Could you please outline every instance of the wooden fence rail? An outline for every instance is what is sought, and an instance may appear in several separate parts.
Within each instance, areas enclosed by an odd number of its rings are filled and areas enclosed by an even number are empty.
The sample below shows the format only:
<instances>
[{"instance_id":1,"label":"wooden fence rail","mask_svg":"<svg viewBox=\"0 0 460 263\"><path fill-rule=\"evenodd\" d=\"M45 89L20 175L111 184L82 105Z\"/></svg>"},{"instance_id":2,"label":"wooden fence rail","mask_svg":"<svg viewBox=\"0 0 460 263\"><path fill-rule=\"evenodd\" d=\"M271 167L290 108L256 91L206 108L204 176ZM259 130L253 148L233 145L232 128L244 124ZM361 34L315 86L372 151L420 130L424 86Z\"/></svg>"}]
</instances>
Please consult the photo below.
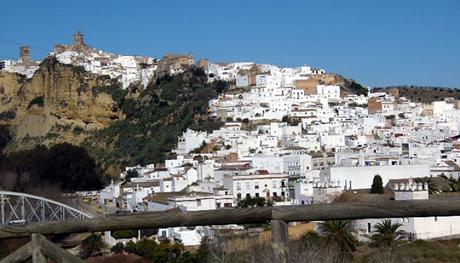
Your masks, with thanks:
<instances>
[{"instance_id":1,"label":"wooden fence rail","mask_svg":"<svg viewBox=\"0 0 460 263\"><path fill-rule=\"evenodd\" d=\"M157 228L188 226L264 223L273 220L280 220L285 222L314 221L348 219L381 218L421 217L436 216L451 216L460 215L460 199L450 199L446 200L424 200L402 201L365 202L322 204L318 204L307 206L288 206L253 208L234 208L186 212L178 209L162 212L141 213L108 217L77 220L69 222L43 223L24 225L14 225L0 226L0 239L28 236L34 233L39 234L57 234L93 232L116 230Z\"/></svg>"},{"instance_id":2,"label":"wooden fence rail","mask_svg":"<svg viewBox=\"0 0 460 263\"><path fill-rule=\"evenodd\" d=\"M287 262L288 255L287 238L287 222L374 218L397 218L439 216L460 216L460 199L437 200L385 201L375 203L365 202L322 204L307 206L289 206L254 208L235 208L187 212L178 209L162 212L142 213L117 216L110 216L102 218L85 219L68 222L44 223L25 225L0 226L0 239L27 236L34 234L59 234L89 232L98 232L112 230L157 228L187 226L242 224L272 222L272 229L273 247L279 258L278 262Z\"/></svg>"}]
</instances>

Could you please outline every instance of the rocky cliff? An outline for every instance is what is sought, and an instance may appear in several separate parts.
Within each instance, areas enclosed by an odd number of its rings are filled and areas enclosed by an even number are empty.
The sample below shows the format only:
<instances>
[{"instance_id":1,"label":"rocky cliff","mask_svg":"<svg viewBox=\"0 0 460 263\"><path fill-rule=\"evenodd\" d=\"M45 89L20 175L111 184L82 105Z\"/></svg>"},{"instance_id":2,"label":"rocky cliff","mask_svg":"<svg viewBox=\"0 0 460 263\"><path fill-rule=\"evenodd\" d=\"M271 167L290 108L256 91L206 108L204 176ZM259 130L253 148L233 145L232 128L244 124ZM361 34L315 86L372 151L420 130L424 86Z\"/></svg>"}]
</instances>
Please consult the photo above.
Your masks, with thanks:
<instances>
[{"instance_id":1,"label":"rocky cliff","mask_svg":"<svg viewBox=\"0 0 460 263\"><path fill-rule=\"evenodd\" d=\"M106 127L115 121L123 118L122 112L118 109L117 104L109 93L104 91L104 87L117 84L112 80L86 72L83 68L59 63L56 59L51 57L44 60L31 79L26 79L21 75L5 72L0 72L0 125L7 125L14 140L7 146L6 151L12 151L31 148L38 144L49 145L65 142L78 144L93 133L93 131Z\"/></svg>"}]
</instances>

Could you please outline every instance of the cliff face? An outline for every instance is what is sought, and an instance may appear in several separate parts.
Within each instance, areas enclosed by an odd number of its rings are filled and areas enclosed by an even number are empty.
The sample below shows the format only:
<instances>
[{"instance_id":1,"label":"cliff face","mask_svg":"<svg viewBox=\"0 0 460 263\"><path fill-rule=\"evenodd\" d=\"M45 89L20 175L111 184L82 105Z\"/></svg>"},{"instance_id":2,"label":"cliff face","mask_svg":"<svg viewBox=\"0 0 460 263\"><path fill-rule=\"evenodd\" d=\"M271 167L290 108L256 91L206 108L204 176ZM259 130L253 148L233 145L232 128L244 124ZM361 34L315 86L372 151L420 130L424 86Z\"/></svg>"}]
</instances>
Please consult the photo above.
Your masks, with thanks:
<instances>
[{"instance_id":1,"label":"cliff face","mask_svg":"<svg viewBox=\"0 0 460 263\"><path fill-rule=\"evenodd\" d=\"M222 123L208 117L208 101L228 89L228 83L219 81L208 84L204 70L192 67L183 73L172 76L164 76L151 83L145 90L133 85L129 90L122 90L116 81L87 72L83 68L62 64L51 58L47 58L31 79L25 79L20 75L0 71L0 146L7 144L3 151L7 153L30 149L38 145L52 146L63 142L84 147L87 152L97 163L100 172L117 177L123 167L143 163L156 163L165 159L176 144L177 138L186 128L211 131L218 128ZM4 134L5 125L11 134Z\"/></svg>"},{"instance_id":2,"label":"cliff face","mask_svg":"<svg viewBox=\"0 0 460 263\"><path fill-rule=\"evenodd\" d=\"M122 119L123 116L112 96L99 87L114 85L113 81L105 77L99 76L86 72L83 68L62 64L53 58L46 58L31 79L26 79L20 75L6 72L0 72L0 125L7 125L13 138L12 143L6 147L6 151L12 151L31 148L38 144L51 145L64 142L69 142L73 144L79 144L96 130L106 127L116 120Z\"/></svg>"}]
</instances>

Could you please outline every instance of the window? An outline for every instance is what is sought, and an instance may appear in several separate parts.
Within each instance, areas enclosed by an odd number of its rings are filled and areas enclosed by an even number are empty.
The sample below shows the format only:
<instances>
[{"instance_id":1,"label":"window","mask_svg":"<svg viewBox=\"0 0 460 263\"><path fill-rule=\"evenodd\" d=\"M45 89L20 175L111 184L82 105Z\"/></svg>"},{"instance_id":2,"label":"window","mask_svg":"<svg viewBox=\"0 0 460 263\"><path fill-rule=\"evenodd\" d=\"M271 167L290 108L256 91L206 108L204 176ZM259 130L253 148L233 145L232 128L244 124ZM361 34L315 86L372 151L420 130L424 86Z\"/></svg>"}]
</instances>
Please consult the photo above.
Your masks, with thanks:
<instances>
[{"instance_id":1,"label":"window","mask_svg":"<svg viewBox=\"0 0 460 263\"><path fill-rule=\"evenodd\" d=\"M277 196L277 192L273 192L273 196L276 197Z\"/></svg>"},{"instance_id":2,"label":"window","mask_svg":"<svg viewBox=\"0 0 460 263\"><path fill-rule=\"evenodd\" d=\"M197 199L197 206L200 207L201 205L201 199Z\"/></svg>"},{"instance_id":3,"label":"window","mask_svg":"<svg viewBox=\"0 0 460 263\"><path fill-rule=\"evenodd\" d=\"M221 207L221 203L216 203L216 207L219 208Z\"/></svg>"},{"instance_id":4,"label":"window","mask_svg":"<svg viewBox=\"0 0 460 263\"><path fill-rule=\"evenodd\" d=\"M250 182L246 182L246 190L250 190L251 186L250 188Z\"/></svg>"},{"instance_id":5,"label":"window","mask_svg":"<svg viewBox=\"0 0 460 263\"><path fill-rule=\"evenodd\" d=\"M367 228L367 232L370 233L371 233L371 223L368 223Z\"/></svg>"},{"instance_id":6,"label":"window","mask_svg":"<svg viewBox=\"0 0 460 263\"><path fill-rule=\"evenodd\" d=\"M250 198L251 197L249 193L247 193L246 196L246 198Z\"/></svg>"},{"instance_id":7,"label":"window","mask_svg":"<svg viewBox=\"0 0 460 263\"><path fill-rule=\"evenodd\" d=\"M273 188L277 188L277 181L273 180L272 183Z\"/></svg>"},{"instance_id":8,"label":"window","mask_svg":"<svg viewBox=\"0 0 460 263\"><path fill-rule=\"evenodd\" d=\"M235 189L240 190L241 190L241 182L237 182L237 188Z\"/></svg>"},{"instance_id":9,"label":"window","mask_svg":"<svg viewBox=\"0 0 460 263\"><path fill-rule=\"evenodd\" d=\"M237 199L241 199L241 195L242 197L241 193L237 193Z\"/></svg>"},{"instance_id":10,"label":"window","mask_svg":"<svg viewBox=\"0 0 460 263\"><path fill-rule=\"evenodd\" d=\"M255 193L255 197L259 197L259 193Z\"/></svg>"},{"instance_id":11,"label":"window","mask_svg":"<svg viewBox=\"0 0 460 263\"><path fill-rule=\"evenodd\" d=\"M259 182L255 182L254 185L254 189L259 189Z\"/></svg>"}]
</instances>

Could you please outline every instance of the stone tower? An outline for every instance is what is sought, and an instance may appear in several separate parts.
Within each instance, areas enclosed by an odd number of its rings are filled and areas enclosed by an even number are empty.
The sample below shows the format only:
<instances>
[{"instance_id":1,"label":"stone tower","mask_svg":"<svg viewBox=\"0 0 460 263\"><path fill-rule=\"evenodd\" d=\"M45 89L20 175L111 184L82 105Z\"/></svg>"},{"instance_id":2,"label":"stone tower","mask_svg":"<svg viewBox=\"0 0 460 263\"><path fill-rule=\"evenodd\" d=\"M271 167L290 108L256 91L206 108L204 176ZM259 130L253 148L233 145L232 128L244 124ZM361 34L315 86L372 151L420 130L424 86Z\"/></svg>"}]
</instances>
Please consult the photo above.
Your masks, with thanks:
<instances>
[{"instance_id":1,"label":"stone tower","mask_svg":"<svg viewBox=\"0 0 460 263\"><path fill-rule=\"evenodd\" d=\"M83 46L84 44L84 35L80 32L82 31L78 31L75 35L74 33L74 45L79 46Z\"/></svg>"},{"instance_id":2,"label":"stone tower","mask_svg":"<svg viewBox=\"0 0 460 263\"><path fill-rule=\"evenodd\" d=\"M26 46L22 46L21 48L20 46L20 56L23 63L27 63L31 62L30 51L30 47Z\"/></svg>"}]
</instances>

